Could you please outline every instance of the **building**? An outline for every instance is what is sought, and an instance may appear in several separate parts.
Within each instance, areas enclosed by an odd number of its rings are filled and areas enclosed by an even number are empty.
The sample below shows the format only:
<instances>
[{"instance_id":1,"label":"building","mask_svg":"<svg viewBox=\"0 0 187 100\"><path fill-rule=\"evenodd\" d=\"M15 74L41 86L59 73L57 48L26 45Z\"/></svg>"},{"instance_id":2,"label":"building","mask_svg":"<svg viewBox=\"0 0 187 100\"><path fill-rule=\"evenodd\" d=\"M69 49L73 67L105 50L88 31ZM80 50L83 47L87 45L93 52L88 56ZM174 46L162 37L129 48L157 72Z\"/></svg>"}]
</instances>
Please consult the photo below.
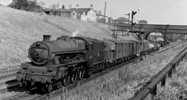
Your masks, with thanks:
<instances>
[{"instance_id":1,"label":"building","mask_svg":"<svg viewBox=\"0 0 187 100\"><path fill-rule=\"evenodd\" d=\"M115 18L114 23L130 23L130 20L128 18L122 17L120 17L116 19Z\"/></svg>"},{"instance_id":2,"label":"building","mask_svg":"<svg viewBox=\"0 0 187 100\"><path fill-rule=\"evenodd\" d=\"M148 24L148 21L146 20L140 20L139 19L138 24Z\"/></svg>"},{"instance_id":3,"label":"building","mask_svg":"<svg viewBox=\"0 0 187 100\"><path fill-rule=\"evenodd\" d=\"M65 9L62 8L58 9L45 9L44 12L49 15L53 15L60 16L69 17L77 19L84 21L89 21L96 22L97 20L96 11L92 9L94 8L75 8Z\"/></svg>"},{"instance_id":4,"label":"building","mask_svg":"<svg viewBox=\"0 0 187 100\"><path fill-rule=\"evenodd\" d=\"M97 20L96 11L92 8L73 8L69 9L72 11L72 14L71 14L73 18L74 18L84 21L89 21L96 22Z\"/></svg>"},{"instance_id":5,"label":"building","mask_svg":"<svg viewBox=\"0 0 187 100\"><path fill-rule=\"evenodd\" d=\"M44 9L44 12L49 15L63 16L66 17L71 17L72 11L68 9L46 9L48 8Z\"/></svg>"},{"instance_id":6,"label":"building","mask_svg":"<svg viewBox=\"0 0 187 100\"><path fill-rule=\"evenodd\" d=\"M110 24L114 22L113 21L112 17L105 16L100 13L98 13L96 14L97 18L97 22L102 23L106 23Z\"/></svg>"}]
</instances>

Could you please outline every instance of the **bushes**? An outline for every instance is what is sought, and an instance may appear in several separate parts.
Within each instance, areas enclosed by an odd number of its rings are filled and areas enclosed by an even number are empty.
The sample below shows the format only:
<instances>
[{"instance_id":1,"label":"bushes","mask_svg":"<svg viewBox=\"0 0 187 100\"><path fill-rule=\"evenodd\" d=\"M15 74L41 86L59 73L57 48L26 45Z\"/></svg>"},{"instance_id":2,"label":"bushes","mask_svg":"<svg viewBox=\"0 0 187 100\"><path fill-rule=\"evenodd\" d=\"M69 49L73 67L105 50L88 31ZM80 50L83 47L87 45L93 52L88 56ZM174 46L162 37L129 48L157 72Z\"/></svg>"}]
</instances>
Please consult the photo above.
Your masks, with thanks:
<instances>
[{"instance_id":1,"label":"bushes","mask_svg":"<svg viewBox=\"0 0 187 100\"><path fill-rule=\"evenodd\" d=\"M19 9L29 11L41 12L42 11L42 7L41 7L38 5L36 0L31 1L29 0L13 0L11 4L8 6L16 9Z\"/></svg>"}]
</instances>

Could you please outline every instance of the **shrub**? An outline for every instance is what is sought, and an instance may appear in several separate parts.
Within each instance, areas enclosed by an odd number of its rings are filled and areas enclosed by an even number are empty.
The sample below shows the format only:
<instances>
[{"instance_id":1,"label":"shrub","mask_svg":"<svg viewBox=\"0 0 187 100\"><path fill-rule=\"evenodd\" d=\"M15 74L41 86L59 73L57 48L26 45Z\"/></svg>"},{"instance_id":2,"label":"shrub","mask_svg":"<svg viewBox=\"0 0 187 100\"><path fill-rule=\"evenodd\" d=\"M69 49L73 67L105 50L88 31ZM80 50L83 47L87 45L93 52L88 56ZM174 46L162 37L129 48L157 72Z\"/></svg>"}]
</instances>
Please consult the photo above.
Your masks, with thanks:
<instances>
[{"instance_id":1,"label":"shrub","mask_svg":"<svg viewBox=\"0 0 187 100\"><path fill-rule=\"evenodd\" d=\"M19 9L29 11L41 12L42 11L42 7L41 7L38 5L36 0L31 1L29 0L13 0L11 4L9 4L9 7L16 8L14 9Z\"/></svg>"}]
</instances>

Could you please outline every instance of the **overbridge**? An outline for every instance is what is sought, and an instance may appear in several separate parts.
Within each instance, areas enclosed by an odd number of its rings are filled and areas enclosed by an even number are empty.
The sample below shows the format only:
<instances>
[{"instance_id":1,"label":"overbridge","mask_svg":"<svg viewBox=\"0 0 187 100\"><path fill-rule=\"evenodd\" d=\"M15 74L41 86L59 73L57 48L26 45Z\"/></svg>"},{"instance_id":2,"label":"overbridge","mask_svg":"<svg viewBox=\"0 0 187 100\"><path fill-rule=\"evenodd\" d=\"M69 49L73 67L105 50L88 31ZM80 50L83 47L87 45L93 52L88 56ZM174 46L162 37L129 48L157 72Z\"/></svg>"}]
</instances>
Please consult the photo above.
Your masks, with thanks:
<instances>
[{"instance_id":1,"label":"overbridge","mask_svg":"<svg viewBox=\"0 0 187 100\"><path fill-rule=\"evenodd\" d=\"M150 32L157 32L169 34L175 33L173 34L187 34L187 25L171 25L167 24L169 25L154 24L137 24L133 25L129 24L124 24L120 23L122 24L115 24L114 27L116 27L112 30L119 31L126 31L141 32L147 33Z\"/></svg>"},{"instance_id":2,"label":"overbridge","mask_svg":"<svg viewBox=\"0 0 187 100\"><path fill-rule=\"evenodd\" d=\"M137 24L133 25L129 24L119 23L118 24L114 24L112 28L112 31L117 32L127 32L127 31L135 33L141 33L145 35L145 38L148 37L149 34L153 32L157 32L161 33L165 36L171 34L180 34L187 35L187 25L171 25L167 24L169 25L155 24Z\"/></svg>"}]
</instances>

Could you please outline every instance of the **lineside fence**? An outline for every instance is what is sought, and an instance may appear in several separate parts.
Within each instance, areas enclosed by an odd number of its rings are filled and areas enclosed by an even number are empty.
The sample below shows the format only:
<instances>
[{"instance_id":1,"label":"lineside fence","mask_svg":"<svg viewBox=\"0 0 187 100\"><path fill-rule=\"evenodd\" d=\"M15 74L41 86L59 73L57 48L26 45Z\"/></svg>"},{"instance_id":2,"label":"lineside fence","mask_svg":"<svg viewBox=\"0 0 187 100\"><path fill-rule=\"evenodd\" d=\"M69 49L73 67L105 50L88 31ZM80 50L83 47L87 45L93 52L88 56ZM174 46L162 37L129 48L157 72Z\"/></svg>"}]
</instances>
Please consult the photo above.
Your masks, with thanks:
<instances>
[{"instance_id":1,"label":"lineside fence","mask_svg":"<svg viewBox=\"0 0 187 100\"><path fill-rule=\"evenodd\" d=\"M172 61L166 65L163 69L150 79L140 90L135 93L134 97L133 97L128 100L144 100L148 95L149 94L153 95L154 97L157 93L157 87L160 82L161 84L161 86L165 86L166 82L167 77L168 78L171 78L173 73L176 72L176 68L180 62L187 54L187 47L183 49L179 54L174 57L174 59L172 59Z\"/></svg>"}]
</instances>

